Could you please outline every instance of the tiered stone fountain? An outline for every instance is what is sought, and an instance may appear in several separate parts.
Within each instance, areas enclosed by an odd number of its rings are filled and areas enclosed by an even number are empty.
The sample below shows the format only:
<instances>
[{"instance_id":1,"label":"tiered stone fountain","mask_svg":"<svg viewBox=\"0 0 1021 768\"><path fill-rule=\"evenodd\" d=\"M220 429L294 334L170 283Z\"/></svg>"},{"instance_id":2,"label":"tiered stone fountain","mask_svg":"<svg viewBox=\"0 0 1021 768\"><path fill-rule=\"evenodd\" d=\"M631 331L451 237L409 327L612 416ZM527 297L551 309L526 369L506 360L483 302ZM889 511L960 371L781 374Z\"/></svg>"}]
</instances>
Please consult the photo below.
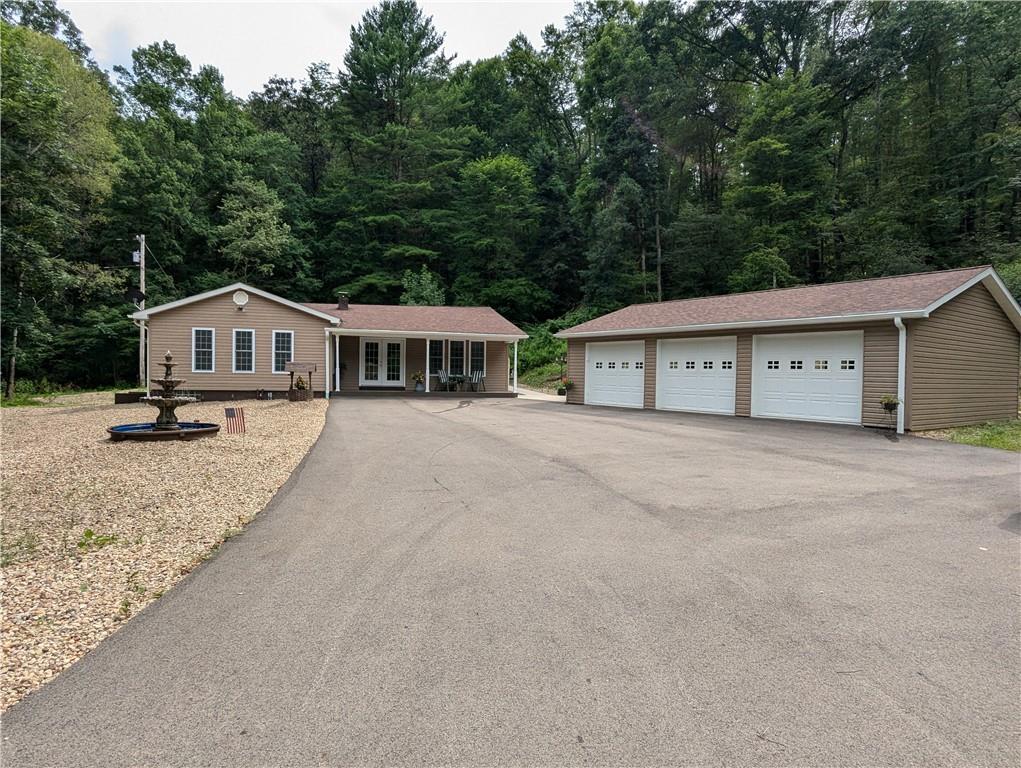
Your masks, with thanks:
<instances>
[{"instance_id":1,"label":"tiered stone fountain","mask_svg":"<svg viewBox=\"0 0 1021 768\"><path fill-rule=\"evenodd\" d=\"M192 439L216 434L220 428L219 424L195 422L179 422L175 412L177 407L195 402L198 398L176 394L176 388L185 381L173 377L173 369L176 365L173 361L172 353L168 350L163 365L165 370L163 378L151 379L154 384L160 385L161 392L140 399L140 401L157 407L159 411L156 422L117 425L106 429L112 440L119 441L124 439L149 441L171 439Z\"/></svg>"}]
</instances>

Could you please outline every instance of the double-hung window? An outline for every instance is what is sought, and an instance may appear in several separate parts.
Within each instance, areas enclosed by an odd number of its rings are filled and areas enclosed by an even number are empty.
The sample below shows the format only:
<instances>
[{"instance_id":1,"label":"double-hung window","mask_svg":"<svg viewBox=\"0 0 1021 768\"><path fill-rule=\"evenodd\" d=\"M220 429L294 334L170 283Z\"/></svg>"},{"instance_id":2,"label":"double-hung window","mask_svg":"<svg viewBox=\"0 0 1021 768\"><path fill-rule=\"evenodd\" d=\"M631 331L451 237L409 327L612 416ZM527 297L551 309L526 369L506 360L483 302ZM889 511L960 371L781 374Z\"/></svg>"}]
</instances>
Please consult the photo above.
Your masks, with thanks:
<instances>
[{"instance_id":1,"label":"double-hung window","mask_svg":"<svg viewBox=\"0 0 1021 768\"><path fill-rule=\"evenodd\" d=\"M233 329L233 348L232 367L233 373L255 373L255 331L251 329Z\"/></svg>"},{"instance_id":2,"label":"double-hung window","mask_svg":"<svg viewBox=\"0 0 1021 768\"><path fill-rule=\"evenodd\" d=\"M286 368L287 364L293 361L294 347L294 331L273 330L272 335L272 357L273 373L287 373Z\"/></svg>"},{"instance_id":3,"label":"double-hung window","mask_svg":"<svg viewBox=\"0 0 1021 768\"><path fill-rule=\"evenodd\" d=\"M211 328L192 328L192 372L215 372L215 330Z\"/></svg>"},{"instance_id":4,"label":"double-hung window","mask_svg":"<svg viewBox=\"0 0 1021 768\"><path fill-rule=\"evenodd\" d=\"M472 374L478 371L485 377L486 363L486 345L485 341L469 341L469 369L468 373Z\"/></svg>"},{"instance_id":5,"label":"double-hung window","mask_svg":"<svg viewBox=\"0 0 1021 768\"><path fill-rule=\"evenodd\" d=\"M450 373L457 374L463 374L465 371L465 345L463 341L457 340L451 340L449 343L449 365Z\"/></svg>"},{"instance_id":6,"label":"double-hung window","mask_svg":"<svg viewBox=\"0 0 1021 768\"><path fill-rule=\"evenodd\" d=\"M429 347L429 371L433 374L443 369L444 361L444 341L441 339L432 339L428 341Z\"/></svg>"}]
</instances>

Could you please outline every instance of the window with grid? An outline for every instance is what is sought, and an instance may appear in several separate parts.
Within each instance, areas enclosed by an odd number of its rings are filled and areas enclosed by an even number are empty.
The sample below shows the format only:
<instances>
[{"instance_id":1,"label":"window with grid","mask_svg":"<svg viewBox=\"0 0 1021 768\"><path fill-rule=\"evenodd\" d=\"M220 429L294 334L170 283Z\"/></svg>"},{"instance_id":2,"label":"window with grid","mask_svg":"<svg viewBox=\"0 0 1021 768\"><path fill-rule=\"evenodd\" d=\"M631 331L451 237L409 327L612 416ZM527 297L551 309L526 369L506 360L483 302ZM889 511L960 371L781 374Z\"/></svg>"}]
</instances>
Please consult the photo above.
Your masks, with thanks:
<instances>
[{"instance_id":1,"label":"window with grid","mask_svg":"<svg viewBox=\"0 0 1021 768\"><path fill-rule=\"evenodd\" d=\"M469 374L474 373L478 371L485 375L485 341L471 341L469 344Z\"/></svg>"},{"instance_id":2,"label":"window with grid","mask_svg":"<svg viewBox=\"0 0 1021 768\"><path fill-rule=\"evenodd\" d=\"M273 331L273 373L282 373L286 372L286 365L293 360L294 333L290 331Z\"/></svg>"},{"instance_id":3,"label":"window with grid","mask_svg":"<svg viewBox=\"0 0 1021 768\"><path fill-rule=\"evenodd\" d=\"M780 360L768 360L767 363L767 370L778 370L780 366Z\"/></svg>"},{"instance_id":4,"label":"window with grid","mask_svg":"<svg viewBox=\"0 0 1021 768\"><path fill-rule=\"evenodd\" d=\"M842 360L840 366L841 370L855 370L855 359L846 359Z\"/></svg>"},{"instance_id":5,"label":"window with grid","mask_svg":"<svg viewBox=\"0 0 1021 768\"><path fill-rule=\"evenodd\" d=\"M364 377L366 381L378 381L379 377L379 342L373 341L366 341L364 345Z\"/></svg>"},{"instance_id":6,"label":"window with grid","mask_svg":"<svg viewBox=\"0 0 1021 768\"><path fill-rule=\"evenodd\" d=\"M465 346L463 341L449 341L449 361L450 373L457 374L463 374L465 371Z\"/></svg>"},{"instance_id":7,"label":"window with grid","mask_svg":"<svg viewBox=\"0 0 1021 768\"><path fill-rule=\"evenodd\" d=\"M814 362L814 370L828 370L828 360L824 360L816 359Z\"/></svg>"},{"instance_id":8,"label":"window with grid","mask_svg":"<svg viewBox=\"0 0 1021 768\"><path fill-rule=\"evenodd\" d=\"M595 368L598 369L602 369L603 367L603 362L598 360L595 364Z\"/></svg>"},{"instance_id":9,"label":"window with grid","mask_svg":"<svg viewBox=\"0 0 1021 768\"><path fill-rule=\"evenodd\" d=\"M621 366L622 369L628 369L630 366L630 362L628 361L622 361Z\"/></svg>"},{"instance_id":10,"label":"window with grid","mask_svg":"<svg viewBox=\"0 0 1021 768\"><path fill-rule=\"evenodd\" d=\"M803 360L792 360L790 363L790 370L803 370Z\"/></svg>"},{"instance_id":11,"label":"window with grid","mask_svg":"<svg viewBox=\"0 0 1021 768\"><path fill-rule=\"evenodd\" d=\"M695 362L693 361L686 361L685 364L685 369L691 370L695 369Z\"/></svg>"},{"instance_id":12,"label":"window with grid","mask_svg":"<svg viewBox=\"0 0 1021 768\"><path fill-rule=\"evenodd\" d=\"M609 362L607 367L610 369L615 369L616 367L616 362L612 361L610 362Z\"/></svg>"},{"instance_id":13,"label":"window with grid","mask_svg":"<svg viewBox=\"0 0 1021 768\"><path fill-rule=\"evenodd\" d=\"M401 368L402 346L401 342L387 342L386 373L386 380L392 382L397 382L401 381Z\"/></svg>"},{"instance_id":14,"label":"window with grid","mask_svg":"<svg viewBox=\"0 0 1021 768\"><path fill-rule=\"evenodd\" d=\"M437 371L443 370L444 361L444 341L441 339L434 339L429 341L429 369L431 373L435 375Z\"/></svg>"},{"instance_id":15,"label":"window with grid","mask_svg":"<svg viewBox=\"0 0 1021 768\"><path fill-rule=\"evenodd\" d=\"M704 361L703 364L703 369L708 370L713 369L714 365L714 361Z\"/></svg>"},{"instance_id":16,"label":"window with grid","mask_svg":"<svg viewBox=\"0 0 1021 768\"><path fill-rule=\"evenodd\" d=\"M668 366L669 369L674 370L678 369L679 365L678 361L669 361Z\"/></svg>"},{"instance_id":17,"label":"window with grid","mask_svg":"<svg viewBox=\"0 0 1021 768\"><path fill-rule=\"evenodd\" d=\"M234 329L234 366L233 371L236 373L249 373L255 371L254 356L254 349L255 345L254 338L255 330L245 329Z\"/></svg>"},{"instance_id":18,"label":"window with grid","mask_svg":"<svg viewBox=\"0 0 1021 768\"><path fill-rule=\"evenodd\" d=\"M721 364L721 368L724 369L728 370L733 369L733 361L722 361Z\"/></svg>"},{"instance_id":19,"label":"window with grid","mask_svg":"<svg viewBox=\"0 0 1021 768\"><path fill-rule=\"evenodd\" d=\"M214 336L215 332L213 329L196 328L192 330L192 371L197 372L214 372Z\"/></svg>"},{"instance_id":20,"label":"window with grid","mask_svg":"<svg viewBox=\"0 0 1021 768\"><path fill-rule=\"evenodd\" d=\"M638 370L643 370L644 368L644 362L642 361L637 361L635 364L635 369Z\"/></svg>"}]
</instances>

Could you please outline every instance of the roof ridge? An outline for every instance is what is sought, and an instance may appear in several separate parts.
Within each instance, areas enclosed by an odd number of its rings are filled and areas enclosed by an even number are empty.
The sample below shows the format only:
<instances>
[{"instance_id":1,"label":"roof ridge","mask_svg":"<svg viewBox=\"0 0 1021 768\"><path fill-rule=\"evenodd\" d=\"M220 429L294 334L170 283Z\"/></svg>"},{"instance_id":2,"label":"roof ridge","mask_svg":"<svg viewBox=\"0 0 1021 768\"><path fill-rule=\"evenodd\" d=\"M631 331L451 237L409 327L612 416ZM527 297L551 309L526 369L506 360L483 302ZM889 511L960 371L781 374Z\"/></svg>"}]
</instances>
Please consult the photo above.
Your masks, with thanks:
<instances>
[{"instance_id":1,"label":"roof ridge","mask_svg":"<svg viewBox=\"0 0 1021 768\"><path fill-rule=\"evenodd\" d=\"M842 285L855 283L872 282L901 279L916 276L944 274L950 272L970 270L982 270L992 268L991 264L980 265L939 270L932 270L868 278L808 284L779 288L761 289L753 291L745 291L674 299L658 302L651 301L627 306L661 305L706 299L717 299L729 297L776 293L816 287ZM623 307L615 311L627 308Z\"/></svg>"}]
</instances>

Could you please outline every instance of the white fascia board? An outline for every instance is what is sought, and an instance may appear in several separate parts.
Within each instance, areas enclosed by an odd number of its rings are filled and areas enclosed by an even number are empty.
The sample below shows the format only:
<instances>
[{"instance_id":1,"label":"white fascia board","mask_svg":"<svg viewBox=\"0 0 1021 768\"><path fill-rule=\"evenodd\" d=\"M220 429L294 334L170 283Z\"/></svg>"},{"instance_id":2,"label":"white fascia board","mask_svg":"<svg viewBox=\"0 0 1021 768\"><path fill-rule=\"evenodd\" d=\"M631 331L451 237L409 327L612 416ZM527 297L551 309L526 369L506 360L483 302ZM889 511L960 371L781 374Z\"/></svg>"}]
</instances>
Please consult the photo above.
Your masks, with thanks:
<instances>
[{"instance_id":1,"label":"white fascia board","mask_svg":"<svg viewBox=\"0 0 1021 768\"><path fill-rule=\"evenodd\" d=\"M981 282L991 294L1017 329L1021 332L1021 308L996 271L991 267L984 270L957 288L949 292L933 303L926 307L926 316L964 292Z\"/></svg>"},{"instance_id":2,"label":"white fascia board","mask_svg":"<svg viewBox=\"0 0 1021 768\"><path fill-rule=\"evenodd\" d=\"M387 338L458 339L492 341L511 341L527 339L527 334L499 334L467 333L455 330L447 331L418 331L410 330L406 331L371 329L343 328L328 328L326 333L342 336L359 336Z\"/></svg>"},{"instance_id":3,"label":"white fascia board","mask_svg":"<svg viewBox=\"0 0 1021 768\"><path fill-rule=\"evenodd\" d=\"M340 325L340 319L336 317L300 304L263 290L239 282L224 287L187 297L130 314L130 318L140 320L148 320L151 315L190 304L238 290L242 290L299 311L327 321L332 325Z\"/></svg>"},{"instance_id":4,"label":"white fascia board","mask_svg":"<svg viewBox=\"0 0 1021 768\"><path fill-rule=\"evenodd\" d=\"M644 328L636 328L619 330L572 333L562 331L554 334L556 338L569 339L578 339L623 336L694 332L712 330L724 330L748 328L761 328L819 324L855 323L891 319L896 316L907 318L920 318L928 315L925 310L906 310L904 311L888 311L847 315L810 317L765 321L747 321Z\"/></svg>"}]
</instances>

